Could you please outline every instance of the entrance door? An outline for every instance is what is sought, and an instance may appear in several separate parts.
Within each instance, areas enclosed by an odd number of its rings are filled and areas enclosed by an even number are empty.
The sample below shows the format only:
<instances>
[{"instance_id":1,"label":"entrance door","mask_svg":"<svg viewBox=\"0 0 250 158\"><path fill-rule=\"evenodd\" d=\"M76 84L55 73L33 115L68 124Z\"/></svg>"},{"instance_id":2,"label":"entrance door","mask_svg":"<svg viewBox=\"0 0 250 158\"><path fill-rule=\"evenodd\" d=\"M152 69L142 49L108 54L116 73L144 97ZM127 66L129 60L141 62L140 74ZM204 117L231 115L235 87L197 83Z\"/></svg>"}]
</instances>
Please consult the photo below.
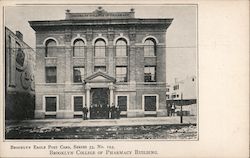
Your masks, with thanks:
<instances>
[{"instance_id":1,"label":"entrance door","mask_svg":"<svg viewBox=\"0 0 250 158\"><path fill-rule=\"evenodd\" d=\"M106 88L95 88L91 89L93 91L92 98L92 104L103 105L107 105L108 103L108 89Z\"/></svg>"},{"instance_id":2,"label":"entrance door","mask_svg":"<svg viewBox=\"0 0 250 158\"><path fill-rule=\"evenodd\" d=\"M109 97L108 92L110 91L106 88L97 88L95 89L91 89L92 91L92 105L93 105L91 109L90 110L90 118L93 119L104 119L108 118L109 110L107 106L107 105L109 101Z\"/></svg>"}]
</instances>

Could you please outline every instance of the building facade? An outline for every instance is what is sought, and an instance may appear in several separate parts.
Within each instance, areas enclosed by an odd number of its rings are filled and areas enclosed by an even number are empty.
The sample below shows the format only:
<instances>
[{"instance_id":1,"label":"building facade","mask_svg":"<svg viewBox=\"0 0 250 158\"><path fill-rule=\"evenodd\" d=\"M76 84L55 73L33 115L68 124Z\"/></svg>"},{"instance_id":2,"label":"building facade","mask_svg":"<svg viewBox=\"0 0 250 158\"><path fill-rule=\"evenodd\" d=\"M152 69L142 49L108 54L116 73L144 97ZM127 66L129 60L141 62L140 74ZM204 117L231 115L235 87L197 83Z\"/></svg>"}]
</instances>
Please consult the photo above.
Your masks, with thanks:
<instances>
[{"instance_id":1,"label":"building facade","mask_svg":"<svg viewBox=\"0 0 250 158\"><path fill-rule=\"evenodd\" d=\"M166 116L166 73L165 69L166 65L166 31L173 19L143 19L135 18L135 13L133 9L128 12L108 12L99 6L95 11L88 13L71 13L70 10L66 10L66 16L64 20L42 21L29 21L30 25L36 32L36 50L37 54L36 59L36 99L35 118L42 118L50 117L63 118L73 118L81 114L81 108L85 105L89 108L92 104L112 105L120 107L122 115L128 117L141 117L149 115L160 116Z\"/></svg>"},{"instance_id":2,"label":"building facade","mask_svg":"<svg viewBox=\"0 0 250 158\"><path fill-rule=\"evenodd\" d=\"M35 80L34 76L35 58L35 53L33 49L23 41L23 36L21 32L17 31L16 30L16 34L7 28L5 28L5 119L27 119L34 118L35 100Z\"/></svg>"}]
</instances>

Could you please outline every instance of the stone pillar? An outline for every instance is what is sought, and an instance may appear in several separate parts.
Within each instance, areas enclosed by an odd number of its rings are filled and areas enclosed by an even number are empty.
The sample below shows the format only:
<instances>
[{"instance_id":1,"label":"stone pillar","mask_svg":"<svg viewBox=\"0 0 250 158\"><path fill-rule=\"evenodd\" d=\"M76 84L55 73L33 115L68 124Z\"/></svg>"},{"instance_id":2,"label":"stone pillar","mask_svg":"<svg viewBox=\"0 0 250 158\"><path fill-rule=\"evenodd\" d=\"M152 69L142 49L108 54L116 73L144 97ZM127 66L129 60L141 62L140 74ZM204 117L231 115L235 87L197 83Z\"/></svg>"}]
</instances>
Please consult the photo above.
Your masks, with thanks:
<instances>
[{"instance_id":1,"label":"stone pillar","mask_svg":"<svg viewBox=\"0 0 250 158\"><path fill-rule=\"evenodd\" d=\"M110 105L111 107L113 103L114 105L114 98L113 100L114 96L114 91L113 93L114 89L114 86L112 82L109 86L110 94ZM117 106L116 104L115 106Z\"/></svg>"},{"instance_id":2,"label":"stone pillar","mask_svg":"<svg viewBox=\"0 0 250 158\"><path fill-rule=\"evenodd\" d=\"M89 84L88 83L85 85L86 93L86 105L89 110L90 111L90 90L91 88ZM88 117L89 119L89 114L90 112L88 113Z\"/></svg>"}]
</instances>

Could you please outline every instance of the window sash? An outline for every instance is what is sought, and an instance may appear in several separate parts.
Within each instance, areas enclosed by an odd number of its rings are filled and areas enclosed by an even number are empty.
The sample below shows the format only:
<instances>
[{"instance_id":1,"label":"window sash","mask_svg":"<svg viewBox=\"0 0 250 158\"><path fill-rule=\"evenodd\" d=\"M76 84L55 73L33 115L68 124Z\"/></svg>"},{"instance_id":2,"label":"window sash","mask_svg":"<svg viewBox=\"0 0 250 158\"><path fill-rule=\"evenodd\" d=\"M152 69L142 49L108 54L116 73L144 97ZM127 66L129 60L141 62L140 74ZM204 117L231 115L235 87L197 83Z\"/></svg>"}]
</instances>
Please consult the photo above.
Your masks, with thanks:
<instances>
[{"instance_id":1,"label":"window sash","mask_svg":"<svg viewBox=\"0 0 250 158\"><path fill-rule=\"evenodd\" d=\"M145 111L156 111L156 103L157 99L156 101L156 96L144 96L144 107Z\"/></svg>"},{"instance_id":2,"label":"window sash","mask_svg":"<svg viewBox=\"0 0 250 158\"><path fill-rule=\"evenodd\" d=\"M155 82L156 80L156 67L144 67L144 82Z\"/></svg>"},{"instance_id":3,"label":"window sash","mask_svg":"<svg viewBox=\"0 0 250 158\"><path fill-rule=\"evenodd\" d=\"M55 97L47 97L45 98L46 104L45 102L46 108L46 112L55 112L56 110L57 102L57 98Z\"/></svg>"},{"instance_id":4,"label":"window sash","mask_svg":"<svg viewBox=\"0 0 250 158\"><path fill-rule=\"evenodd\" d=\"M57 81L57 72L56 67L46 67L46 83L56 83Z\"/></svg>"},{"instance_id":5,"label":"window sash","mask_svg":"<svg viewBox=\"0 0 250 158\"><path fill-rule=\"evenodd\" d=\"M75 96L74 99L74 111L82 111L83 103L83 97L81 96Z\"/></svg>"},{"instance_id":6,"label":"window sash","mask_svg":"<svg viewBox=\"0 0 250 158\"><path fill-rule=\"evenodd\" d=\"M84 79L84 71L85 71L84 67L74 67L73 70L73 81L76 83L82 82Z\"/></svg>"}]
</instances>

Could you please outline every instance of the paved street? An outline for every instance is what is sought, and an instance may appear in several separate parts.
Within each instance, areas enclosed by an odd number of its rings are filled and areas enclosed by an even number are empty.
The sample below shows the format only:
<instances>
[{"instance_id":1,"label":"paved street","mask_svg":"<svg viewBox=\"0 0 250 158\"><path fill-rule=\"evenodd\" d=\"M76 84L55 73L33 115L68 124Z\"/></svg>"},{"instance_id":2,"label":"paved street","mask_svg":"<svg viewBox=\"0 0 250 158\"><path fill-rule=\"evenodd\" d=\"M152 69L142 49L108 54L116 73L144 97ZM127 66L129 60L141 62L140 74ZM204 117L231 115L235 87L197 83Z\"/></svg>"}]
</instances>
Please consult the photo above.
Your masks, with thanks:
<instances>
[{"instance_id":1,"label":"paved street","mask_svg":"<svg viewBox=\"0 0 250 158\"><path fill-rule=\"evenodd\" d=\"M183 117L183 124L180 124L180 117L162 117L154 118L156 117L134 118L124 118L112 120L100 120L102 119L94 120L70 119L55 119L35 120L13 121L6 121L6 139L169 139L167 140L175 139L197 139L197 134L196 117L187 116L189 117Z\"/></svg>"}]
</instances>

